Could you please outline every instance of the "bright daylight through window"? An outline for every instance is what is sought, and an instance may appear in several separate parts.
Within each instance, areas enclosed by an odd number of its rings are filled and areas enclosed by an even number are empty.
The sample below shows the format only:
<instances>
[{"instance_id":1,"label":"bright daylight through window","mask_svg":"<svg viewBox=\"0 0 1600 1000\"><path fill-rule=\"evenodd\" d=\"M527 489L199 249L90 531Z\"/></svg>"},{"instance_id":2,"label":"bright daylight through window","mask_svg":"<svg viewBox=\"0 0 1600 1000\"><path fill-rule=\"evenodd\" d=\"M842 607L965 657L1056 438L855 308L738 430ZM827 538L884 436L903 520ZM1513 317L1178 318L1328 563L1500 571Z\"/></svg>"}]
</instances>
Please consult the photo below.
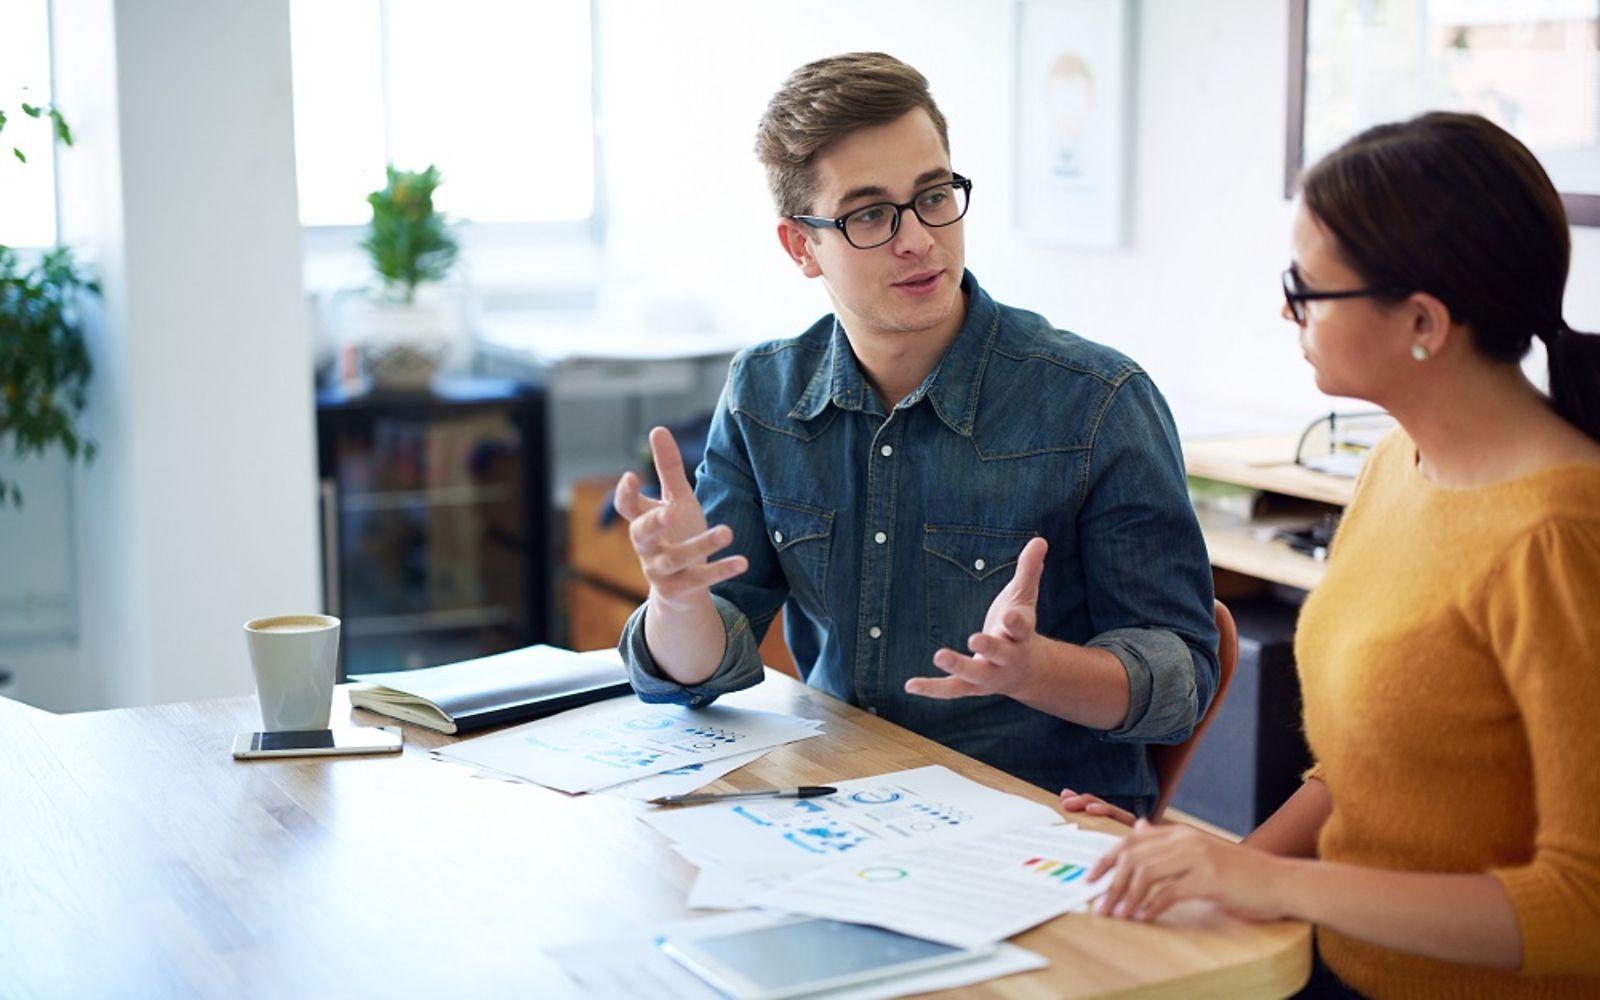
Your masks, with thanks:
<instances>
[{"instance_id":1,"label":"bright daylight through window","mask_svg":"<svg viewBox=\"0 0 1600 1000\"><path fill-rule=\"evenodd\" d=\"M50 68L47 0L0 0L0 104L0 112L7 116L0 138L0 171L5 172L0 187L0 244L15 247L41 247L53 244L56 238L54 159L51 124L47 117L31 118L22 112L21 104L40 107L50 104ZM20 150L27 163L22 163L12 149Z\"/></svg>"},{"instance_id":2,"label":"bright daylight through window","mask_svg":"<svg viewBox=\"0 0 1600 1000\"><path fill-rule=\"evenodd\" d=\"M385 163L410 171L436 164L444 176L435 207L455 218L480 223L582 222L594 213L595 181L590 8L584 0L531 3L492 0L452 5L434 0L293 0L291 15L300 219L306 226L361 225L370 217L365 195L384 186Z\"/></svg>"}]
</instances>

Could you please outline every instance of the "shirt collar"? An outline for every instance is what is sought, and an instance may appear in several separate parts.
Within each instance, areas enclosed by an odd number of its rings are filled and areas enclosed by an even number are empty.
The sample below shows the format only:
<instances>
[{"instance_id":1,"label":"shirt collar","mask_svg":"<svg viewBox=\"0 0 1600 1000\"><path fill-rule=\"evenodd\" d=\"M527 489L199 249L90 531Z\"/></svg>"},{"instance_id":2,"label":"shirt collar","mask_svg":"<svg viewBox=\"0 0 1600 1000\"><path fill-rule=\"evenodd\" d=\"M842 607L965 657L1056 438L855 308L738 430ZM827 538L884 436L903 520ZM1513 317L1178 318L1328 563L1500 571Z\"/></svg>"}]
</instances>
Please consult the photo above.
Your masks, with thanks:
<instances>
[{"instance_id":1,"label":"shirt collar","mask_svg":"<svg viewBox=\"0 0 1600 1000\"><path fill-rule=\"evenodd\" d=\"M979 390L990 347L998 330L999 310L969 269L963 275L961 287L966 299L966 318L953 344L925 380L900 406L909 408L926 397L942 421L959 435L970 436L978 401ZM814 374L788 415L793 419L810 420L819 415L830 401L841 409L857 411L876 406L841 324L835 319L828 347Z\"/></svg>"},{"instance_id":2,"label":"shirt collar","mask_svg":"<svg viewBox=\"0 0 1600 1000\"><path fill-rule=\"evenodd\" d=\"M859 368L843 328L835 316L829 341L824 354L806 388L789 413L790 418L809 420L819 415L830 401L841 409L858 411L864 409L868 401L870 390Z\"/></svg>"}]
</instances>

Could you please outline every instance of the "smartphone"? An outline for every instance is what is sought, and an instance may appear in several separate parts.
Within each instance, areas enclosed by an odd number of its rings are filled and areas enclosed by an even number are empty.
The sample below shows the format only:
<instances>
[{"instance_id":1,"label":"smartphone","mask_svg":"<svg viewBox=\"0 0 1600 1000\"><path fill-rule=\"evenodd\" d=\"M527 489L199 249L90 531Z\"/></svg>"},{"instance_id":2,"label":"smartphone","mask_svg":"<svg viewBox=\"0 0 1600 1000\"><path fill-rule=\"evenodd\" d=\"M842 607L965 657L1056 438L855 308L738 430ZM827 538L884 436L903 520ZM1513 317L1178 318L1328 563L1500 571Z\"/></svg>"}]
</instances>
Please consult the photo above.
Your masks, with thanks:
<instances>
[{"instance_id":1,"label":"smartphone","mask_svg":"<svg viewBox=\"0 0 1600 1000\"><path fill-rule=\"evenodd\" d=\"M400 728L384 726L318 730L242 733L236 736L231 755L236 759L271 757L361 754L400 752L404 743Z\"/></svg>"},{"instance_id":2,"label":"smartphone","mask_svg":"<svg viewBox=\"0 0 1600 1000\"><path fill-rule=\"evenodd\" d=\"M821 918L793 917L769 926L717 934L696 934L689 929L658 940L661 950L717 990L740 1000L778 1000L979 959L991 955L995 948L964 949L869 926Z\"/></svg>"}]
</instances>

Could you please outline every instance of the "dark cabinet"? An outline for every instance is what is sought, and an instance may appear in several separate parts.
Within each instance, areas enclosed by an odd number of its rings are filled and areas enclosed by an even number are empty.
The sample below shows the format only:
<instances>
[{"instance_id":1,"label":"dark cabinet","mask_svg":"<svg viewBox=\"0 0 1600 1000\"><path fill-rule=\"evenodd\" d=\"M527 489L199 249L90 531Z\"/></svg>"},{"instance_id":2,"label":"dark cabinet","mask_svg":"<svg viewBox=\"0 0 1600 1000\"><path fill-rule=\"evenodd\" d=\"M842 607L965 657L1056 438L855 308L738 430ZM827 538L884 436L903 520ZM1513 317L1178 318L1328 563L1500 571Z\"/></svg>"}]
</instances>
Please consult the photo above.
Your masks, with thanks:
<instances>
[{"instance_id":1,"label":"dark cabinet","mask_svg":"<svg viewBox=\"0 0 1600 1000\"><path fill-rule=\"evenodd\" d=\"M542 387L504 380L438 380L429 393L348 395L333 389L317 396L324 581L327 612L343 619L341 678L351 673L425 667L547 641L550 636L550 532L547 400Z\"/></svg>"},{"instance_id":2,"label":"dark cabinet","mask_svg":"<svg viewBox=\"0 0 1600 1000\"><path fill-rule=\"evenodd\" d=\"M1196 748L1172 801L1173 808L1244 836L1261 824L1300 787L1302 774L1312 763L1303 733L1300 687L1292 649L1298 609L1266 598L1228 602L1239 631L1239 658L1233 681L1202 740Z\"/></svg>"}]
</instances>

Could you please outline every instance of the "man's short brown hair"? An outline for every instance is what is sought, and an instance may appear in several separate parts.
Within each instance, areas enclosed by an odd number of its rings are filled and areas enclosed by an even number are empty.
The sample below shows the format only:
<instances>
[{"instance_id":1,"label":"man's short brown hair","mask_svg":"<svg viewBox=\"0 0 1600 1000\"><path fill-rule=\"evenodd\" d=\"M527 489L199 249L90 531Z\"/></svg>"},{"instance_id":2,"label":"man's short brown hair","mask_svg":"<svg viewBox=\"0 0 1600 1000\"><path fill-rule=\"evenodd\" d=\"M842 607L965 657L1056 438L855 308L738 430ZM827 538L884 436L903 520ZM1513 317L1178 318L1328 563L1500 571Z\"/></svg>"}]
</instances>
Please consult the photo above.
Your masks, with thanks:
<instances>
[{"instance_id":1,"label":"man's short brown hair","mask_svg":"<svg viewBox=\"0 0 1600 1000\"><path fill-rule=\"evenodd\" d=\"M948 153L949 145L946 121L934 102L925 77L913 67L881 52L857 52L831 57L807 64L791 74L769 103L757 129L756 153L767 172L769 187L781 216L812 213L815 184L812 167L815 156L830 143L859 128L888 123L919 107L928 112Z\"/></svg>"}]
</instances>

